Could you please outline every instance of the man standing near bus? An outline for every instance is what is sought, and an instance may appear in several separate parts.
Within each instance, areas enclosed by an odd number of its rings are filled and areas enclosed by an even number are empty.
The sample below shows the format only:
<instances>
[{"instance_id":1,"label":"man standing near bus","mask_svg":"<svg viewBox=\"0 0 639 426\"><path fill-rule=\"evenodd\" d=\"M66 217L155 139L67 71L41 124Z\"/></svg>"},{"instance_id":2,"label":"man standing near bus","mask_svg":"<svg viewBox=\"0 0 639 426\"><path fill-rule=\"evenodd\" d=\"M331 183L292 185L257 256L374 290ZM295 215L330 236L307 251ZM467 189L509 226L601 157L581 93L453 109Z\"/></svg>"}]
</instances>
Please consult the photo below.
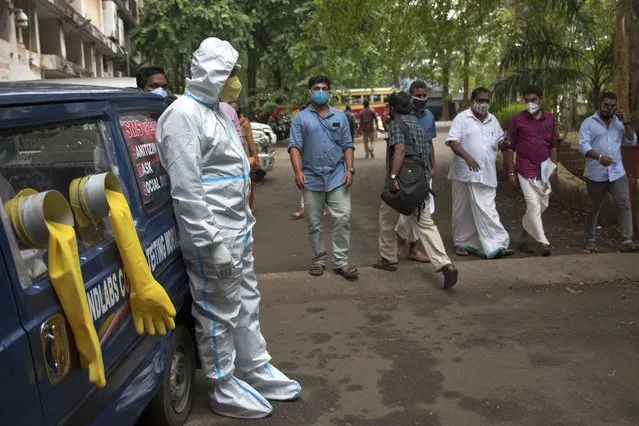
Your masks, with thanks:
<instances>
[{"instance_id":1,"label":"man standing near bus","mask_svg":"<svg viewBox=\"0 0 639 426\"><path fill-rule=\"evenodd\" d=\"M374 151L375 141L378 129L377 116L374 110L370 108L370 104L368 98L363 101L364 108L359 115L359 122L363 137L366 155L365 159L374 158Z\"/></svg>"}]
</instances>

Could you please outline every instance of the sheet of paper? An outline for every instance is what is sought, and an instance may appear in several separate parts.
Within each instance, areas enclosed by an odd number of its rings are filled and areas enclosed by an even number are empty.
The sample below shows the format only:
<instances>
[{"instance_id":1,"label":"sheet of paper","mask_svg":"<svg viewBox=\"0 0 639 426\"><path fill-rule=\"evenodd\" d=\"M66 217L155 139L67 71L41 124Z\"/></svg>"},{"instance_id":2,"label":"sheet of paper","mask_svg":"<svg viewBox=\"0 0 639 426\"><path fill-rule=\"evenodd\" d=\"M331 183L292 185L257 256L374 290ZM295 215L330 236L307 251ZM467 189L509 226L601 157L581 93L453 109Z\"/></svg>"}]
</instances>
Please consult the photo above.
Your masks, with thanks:
<instances>
[{"instance_id":1,"label":"sheet of paper","mask_svg":"<svg viewBox=\"0 0 639 426\"><path fill-rule=\"evenodd\" d=\"M550 157L548 159L541 163L541 177L543 182L546 183L549 181L549 178L557 167L555 163L551 161Z\"/></svg>"},{"instance_id":2,"label":"sheet of paper","mask_svg":"<svg viewBox=\"0 0 639 426\"><path fill-rule=\"evenodd\" d=\"M435 209L435 199L432 193L429 193L429 208L431 216L434 213ZM429 182L429 186L432 190L433 187L432 182L432 177Z\"/></svg>"}]
</instances>

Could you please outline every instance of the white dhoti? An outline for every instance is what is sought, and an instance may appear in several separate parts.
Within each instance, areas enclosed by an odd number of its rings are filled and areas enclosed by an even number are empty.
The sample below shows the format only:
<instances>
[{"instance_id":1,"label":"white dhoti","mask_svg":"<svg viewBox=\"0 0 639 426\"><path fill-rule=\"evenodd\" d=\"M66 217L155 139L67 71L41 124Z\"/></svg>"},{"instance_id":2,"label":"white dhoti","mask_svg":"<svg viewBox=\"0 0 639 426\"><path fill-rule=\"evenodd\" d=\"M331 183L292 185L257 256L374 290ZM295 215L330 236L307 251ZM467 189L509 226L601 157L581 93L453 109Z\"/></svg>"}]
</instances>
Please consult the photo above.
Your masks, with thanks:
<instances>
[{"instance_id":1,"label":"white dhoti","mask_svg":"<svg viewBox=\"0 0 639 426\"><path fill-rule=\"evenodd\" d=\"M550 182L545 183L539 180L525 178L518 174L519 182L526 202L527 208L522 220L522 224L525 231L538 242L545 245L550 244L545 235L541 216L548 207L551 191Z\"/></svg>"},{"instance_id":2,"label":"white dhoti","mask_svg":"<svg viewBox=\"0 0 639 426\"><path fill-rule=\"evenodd\" d=\"M509 235L501 223L495 204L496 188L490 187L480 183L464 182L452 180L453 215L452 219L453 237L455 246L472 252L487 258L494 258L504 249L508 248L510 242Z\"/></svg>"},{"instance_id":3,"label":"white dhoti","mask_svg":"<svg viewBox=\"0 0 639 426\"><path fill-rule=\"evenodd\" d=\"M419 239L419 230L416 222L412 219L412 215L406 216L401 214L396 226L395 231L400 238L405 241L409 243L416 243ZM429 207L431 216L435 210L435 202L434 197L431 192L429 195ZM432 178L429 183L430 188L432 188Z\"/></svg>"}]
</instances>

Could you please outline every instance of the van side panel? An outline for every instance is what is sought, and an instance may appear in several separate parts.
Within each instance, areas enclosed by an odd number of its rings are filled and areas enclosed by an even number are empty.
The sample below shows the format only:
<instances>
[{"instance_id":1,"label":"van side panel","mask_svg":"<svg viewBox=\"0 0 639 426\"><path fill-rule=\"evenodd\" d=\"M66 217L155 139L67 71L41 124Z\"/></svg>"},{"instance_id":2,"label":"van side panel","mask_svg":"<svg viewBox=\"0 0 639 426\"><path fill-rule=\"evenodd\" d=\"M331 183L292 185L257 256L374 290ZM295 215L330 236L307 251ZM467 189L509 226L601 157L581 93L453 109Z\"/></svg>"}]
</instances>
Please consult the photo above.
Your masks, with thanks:
<instances>
[{"instance_id":1,"label":"van side panel","mask_svg":"<svg viewBox=\"0 0 639 426\"><path fill-rule=\"evenodd\" d=\"M42 425L43 421L39 394L33 367L33 361L27 335L21 325L4 258L4 253L9 253L4 229L0 225L0 385L0 425Z\"/></svg>"}]
</instances>

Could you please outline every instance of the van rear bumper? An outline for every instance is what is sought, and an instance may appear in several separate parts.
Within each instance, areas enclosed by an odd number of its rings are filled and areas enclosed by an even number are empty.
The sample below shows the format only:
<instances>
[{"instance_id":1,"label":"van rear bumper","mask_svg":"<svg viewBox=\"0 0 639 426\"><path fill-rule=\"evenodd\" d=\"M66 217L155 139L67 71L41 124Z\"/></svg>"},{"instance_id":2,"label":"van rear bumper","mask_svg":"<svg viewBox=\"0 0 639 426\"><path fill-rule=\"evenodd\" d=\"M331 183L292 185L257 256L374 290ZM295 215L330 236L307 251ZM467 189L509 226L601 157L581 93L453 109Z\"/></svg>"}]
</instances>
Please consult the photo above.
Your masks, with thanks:
<instances>
[{"instance_id":1,"label":"van rear bumper","mask_svg":"<svg viewBox=\"0 0 639 426\"><path fill-rule=\"evenodd\" d=\"M124 355L123 362L119 363L116 369L108 374L106 387L102 389L95 389L88 398L63 420L60 424L75 425L112 425L116 424L131 425L135 423L146 406L157 392L162 381L170 345L171 333L163 337L145 335L131 351Z\"/></svg>"}]
</instances>

